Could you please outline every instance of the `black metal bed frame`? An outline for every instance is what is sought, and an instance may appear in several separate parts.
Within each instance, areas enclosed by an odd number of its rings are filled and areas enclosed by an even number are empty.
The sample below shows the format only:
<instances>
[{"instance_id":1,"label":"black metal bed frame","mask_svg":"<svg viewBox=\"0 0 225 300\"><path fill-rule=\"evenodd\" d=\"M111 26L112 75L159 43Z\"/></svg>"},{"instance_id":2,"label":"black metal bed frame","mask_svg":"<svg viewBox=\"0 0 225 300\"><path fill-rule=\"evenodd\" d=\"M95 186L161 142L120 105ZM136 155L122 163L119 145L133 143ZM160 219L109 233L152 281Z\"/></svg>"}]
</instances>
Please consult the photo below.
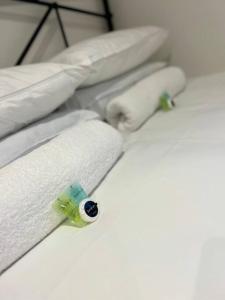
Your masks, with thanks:
<instances>
[{"instance_id":1,"label":"black metal bed frame","mask_svg":"<svg viewBox=\"0 0 225 300\"><path fill-rule=\"evenodd\" d=\"M87 15L105 19L107 24L108 31L113 31L114 28L112 19L112 15L110 9L109 0L101 0L104 8L104 13L100 13L88 10L81 9L71 6L59 4L57 2L49 2L42 0L14 0L12 1L20 2L37 5L42 6L47 8L47 9L31 36L15 64L15 65L19 65L23 62L31 47L36 39L42 28L46 22L52 11L55 11L58 24L61 32L65 47L69 47L69 44L62 19L60 15L60 10L68 11Z\"/></svg>"}]
</instances>

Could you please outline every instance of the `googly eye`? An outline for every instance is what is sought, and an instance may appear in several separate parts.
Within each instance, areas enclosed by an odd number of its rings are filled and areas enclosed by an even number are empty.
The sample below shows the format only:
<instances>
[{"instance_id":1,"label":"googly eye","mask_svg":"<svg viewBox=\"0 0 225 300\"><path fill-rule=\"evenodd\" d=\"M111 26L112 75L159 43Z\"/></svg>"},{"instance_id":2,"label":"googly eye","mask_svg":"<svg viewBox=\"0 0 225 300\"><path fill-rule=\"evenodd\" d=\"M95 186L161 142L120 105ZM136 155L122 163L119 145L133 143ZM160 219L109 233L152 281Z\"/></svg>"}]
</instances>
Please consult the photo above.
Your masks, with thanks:
<instances>
[{"instance_id":1,"label":"googly eye","mask_svg":"<svg viewBox=\"0 0 225 300\"><path fill-rule=\"evenodd\" d=\"M89 198L87 198L80 202L79 207L79 212L82 219L86 222L91 223L95 221L98 218L99 212L98 204L91 199Z\"/></svg>"}]
</instances>

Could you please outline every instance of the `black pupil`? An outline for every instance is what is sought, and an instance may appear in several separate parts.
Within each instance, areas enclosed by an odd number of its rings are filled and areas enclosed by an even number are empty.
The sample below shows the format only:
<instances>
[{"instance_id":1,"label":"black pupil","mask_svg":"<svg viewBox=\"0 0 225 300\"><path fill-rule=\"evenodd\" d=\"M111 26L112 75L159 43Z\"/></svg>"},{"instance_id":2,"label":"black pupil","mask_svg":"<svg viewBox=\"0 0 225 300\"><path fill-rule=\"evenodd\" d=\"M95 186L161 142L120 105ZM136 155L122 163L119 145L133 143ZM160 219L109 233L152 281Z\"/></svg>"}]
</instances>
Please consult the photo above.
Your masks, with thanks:
<instances>
[{"instance_id":1,"label":"black pupil","mask_svg":"<svg viewBox=\"0 0 225 300\"><path fill-rule=\"evenodd\" d=\"M96 203L92 201L89 201L85 203L84 208L84 209L86 213L89 217L96 217L98 213L98 210L97 203Z\"/></svg>"}]
</instances>

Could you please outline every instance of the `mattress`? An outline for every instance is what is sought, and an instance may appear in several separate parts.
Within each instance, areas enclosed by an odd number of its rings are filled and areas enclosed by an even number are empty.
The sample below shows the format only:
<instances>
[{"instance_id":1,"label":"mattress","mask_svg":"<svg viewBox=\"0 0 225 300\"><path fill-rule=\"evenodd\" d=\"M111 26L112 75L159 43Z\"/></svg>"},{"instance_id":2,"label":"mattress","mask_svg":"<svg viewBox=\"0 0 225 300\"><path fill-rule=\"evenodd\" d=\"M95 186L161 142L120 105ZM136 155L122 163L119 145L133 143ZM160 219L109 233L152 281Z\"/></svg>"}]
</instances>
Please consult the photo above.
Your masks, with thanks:
<instances>
[{"instance_id":1,"label":"mattress","mask_svg":"<svg viewBox=\"0 0 225 300\"><path fill-rule=\"evenodd\" d=\"M0 279L0 298L6 300L10 299L55 300L59 299L126 300L152 300L218 300L225 299L225 200L224 182L225 174L225 137L224 133L225 123L225 73L208 77L195 79L190 82L186 91L176 99L177 108L169 113L159 112L138 131L127 137L125 154L94 193L94 198L100 202L102 214L97 222L83 229L77 229L66 224L62 225L3 274Z\"/></svg>"}]
</instances>

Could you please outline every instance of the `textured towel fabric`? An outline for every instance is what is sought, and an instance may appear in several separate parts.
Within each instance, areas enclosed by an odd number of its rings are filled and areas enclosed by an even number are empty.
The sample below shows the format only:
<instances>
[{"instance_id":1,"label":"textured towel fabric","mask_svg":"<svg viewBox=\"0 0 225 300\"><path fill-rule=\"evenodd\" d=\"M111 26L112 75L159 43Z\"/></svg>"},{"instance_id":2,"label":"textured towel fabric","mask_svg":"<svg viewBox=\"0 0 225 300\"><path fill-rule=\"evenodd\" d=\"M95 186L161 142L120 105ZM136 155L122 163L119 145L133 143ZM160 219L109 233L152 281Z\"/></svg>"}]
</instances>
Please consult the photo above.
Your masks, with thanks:
<instances>
[{"instance_id":1,"label":"textured towel fabric","mask_svg":"<svg viewBox=\"0 0 225 300\"><path fill-rule=\"evenodd\" d=\"M13 161L21 156L30 152L44 143L58 135L64 130L70 127L78 124L84 121L95 119L100 119L100 116L96 113L91 111L83 110L77 110L70 112L64 110L57 112L53 113L47 117L23 129L18 132L11 135L0 141L0 168L4 167L4 166Z\"/></svg>"},{"instance_id":2,"label":"textured towel fabric","mask_svg":"<svg viewBox=\"0 0 225 300\"><path fill-rule=\"evenodd\" d=\"M59 224L63 218L56 213L52 208L52 204L59 194L67 187L75 182L79 182L84 188L89 193L97 186L118 158L122 150L122 138L119 132L114 129L110 126L98 120L91 120L69 129L51 141L11 164L0 170L0 191L1 199L0 222L0 273L38 242Z\"/></svg>"},{"instance_id":3,"label":"textured towel fabric","mask_svg":"<svg viewBox=\"0 0 225 300\"><path fill-rule=\"evenodd\" d=\"M186 80L184 72L180 69L176 67L169 67L155 73L140 81L130 89L126 91L121 95L113 99L108 105L106 109L107 111L107 119L112 125L118 129L123 132L127 132L136 130L139 126L143 124L145 120L155 112L159 105L159 100L161 95L165 92L169 93L172 98L174 97L184 89L186 84Z\"/></svg>"}]
</instances>

